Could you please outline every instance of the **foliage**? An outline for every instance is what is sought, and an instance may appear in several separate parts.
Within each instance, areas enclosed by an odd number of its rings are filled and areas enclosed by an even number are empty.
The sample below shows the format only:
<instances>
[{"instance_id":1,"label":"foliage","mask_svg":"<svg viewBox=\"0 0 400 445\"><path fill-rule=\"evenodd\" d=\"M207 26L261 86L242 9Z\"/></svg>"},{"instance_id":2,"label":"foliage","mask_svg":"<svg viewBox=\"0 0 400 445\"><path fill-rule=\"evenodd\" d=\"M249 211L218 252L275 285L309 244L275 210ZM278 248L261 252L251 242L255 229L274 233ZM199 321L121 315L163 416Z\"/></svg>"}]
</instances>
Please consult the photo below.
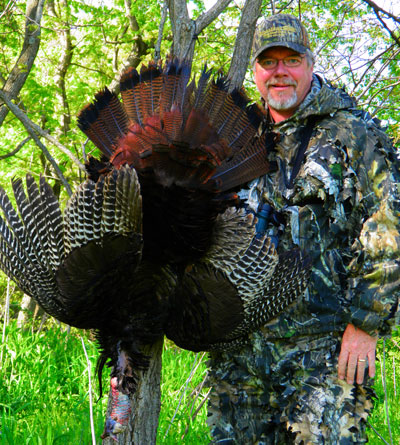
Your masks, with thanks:
<instances>
[{"instance_id":1,"label":"foliage","mask_svg":"<svg viewBox=\"0 0 400 445\"><path fill-rule=\"evenodd\" d=\"M340 1L314 1L303 3L303 14L305 26L309 30L314 50L317 56L316 72L334 83L345 87L350 94L354 95L361 107L390 125L390 132L398 143L400 136L398 122L398 117L400 100L399 73L400 48L395 44L386 30L381 25L368 7L360 0L358 2Z\"/></svg>"},{"instance_id":2,"label":"foliage","mask_svg":"<svg viewBox=\"0 0 400 445\"><path fill-rule=\"evenodd\" d=\"M166 340L163 356L161 411L157 440L157 444L175 445L180 437L183 443L193 444L209 443L210 439L208 428L206 424L207 413L206 408L206 397L208 388L203 387L206 370L206 361L207 355L203 353L195 354L178 348Z\"/></svg>"},{"instance_id":3,"label":"foliage","mask_svg":"<svg viewBox=\"0 0 400 445\"><path fill-rule=\"evenodd\" d=\"M82 148L85 138L77 129L76 116L81 108L92 98L95 92L111 82L118 74L131 51L137 35L129 26L129 18L124 9L124 2L118 1L106 3L56 0L47 3L42 21L41 45L32 70L16 103L28 114L30 119L56 137L82 159ZM4 20L0 21L0 33L2 37L0 48L0 79L6 80L21 50L26 2L17 2ZM14 156L1 160L2 183L7 185L12 177L16 175L20 176L29 171L54 177L54 173L45 168L43 156L31 140ZM151 0L146 3L146 8L141 8L135 2L132 8L140 27L141 36L152 43L158 34L159 7L157 1ZM0 130L0 155L4 155L12 150L26 135L24 128L10 112ZM51 149L52 155L58 163L64 167L66 177L72 184L82 180L82 175L58 149ZM153 16L153 20L149 20L144 13L144 9Z\"/></svg>"}]
</instances>

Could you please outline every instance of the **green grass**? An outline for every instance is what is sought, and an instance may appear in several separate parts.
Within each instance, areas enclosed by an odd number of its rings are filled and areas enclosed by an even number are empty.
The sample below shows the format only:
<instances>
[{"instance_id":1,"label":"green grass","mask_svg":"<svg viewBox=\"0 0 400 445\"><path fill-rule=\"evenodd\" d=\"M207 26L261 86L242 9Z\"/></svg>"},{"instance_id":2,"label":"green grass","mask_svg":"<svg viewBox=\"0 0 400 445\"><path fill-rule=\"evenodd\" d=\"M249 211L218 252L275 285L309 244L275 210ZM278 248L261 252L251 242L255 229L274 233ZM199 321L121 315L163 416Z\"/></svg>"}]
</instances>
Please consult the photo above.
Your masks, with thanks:
<instances>
[{"instance_id":1,"label":"green grass","mask_svg":"<svg viewBox=\"0 0 400 445\"><path fill-rule=\"evenodd\" d=\"M182 443L193 444L208 444L210 440L208 429L206 425L206 400L207 388L201 388L207 371L205 364L207 357L204 353L195 354L178 348L168 342L163 353L163 364L161 390L161 412L157 440L157 444L164 444L175 445L182 438ZM194 377L190 378L192 372Z\"/></svg>"},{"instance_id":2,"label":"green grass","mask_svg":"<svg viewBox=\"0 0 400 445\"><path fill-rule=\"evenodd\" d=\"M3 360L1 365L0 392L1 413L0 417L1 428L0 444L90 444L90 431L87 363L79 339L56 328L36 334L19 330L12 324L7 330L7 339L3 348ZM102 413L106 408L106 397L95 406L95 423L97 430L101 430L103 422ZM89 356L94 362L97 352L94 343L85 341Z\"/></svg>"},{"instance_id":3,"label":"green grass","mask_svg":"<svg viewBox=\"0 0 400 445\"><path fill-rule=\"evenodd\" d=\"M86 445L92 443L90 425L87 363L80 338L80 332L73 330L71 335L56 327L38 334L19 330L14 323L7 327L7 338L0 350L2 357L0 368L0 444L21 445L79 444ZM202 353L197 358L198 367L194 376L187 385L185 384L193 365L196 354L181 350L166 342L163 358L162 391L162 409L157 444L175 444L178 437L183 437L183 443L194 444L208 443L208 431L205 423L206 413L205 408L192 420L196 408L202 403L206 389L199 394L196 388L206 376L205 357L201 360ZM107 395L109 384L109 372L107 368L103 374L103 387L106 394L98 403L98 384L93 372L97 357L96 343L85 337L85 345L92 367L91 376L95 394L93 412L97 443L101 443L100 437L104 426L104 416L107 406ZM174 417L175 410L179 403L179 409Z\"/></svg>"},{"instance_id":4,"label":"green grass","mask_svg":"<svg viewBox=\"0 0 400 445\"><path fill-rule=\"evenodd\" d=\"M373 445L378 444L391 443L398 445L400 442L400 329L395 334L392 339L378 342L377 367L377 371L375 381L375 389L377 397L373 411L368 420L372 427L368 431L369 443ZM387 408L389 413L389 423L386 413L386 407L384 385L386 381ZM392 434L392 442L390 437L389 426ZM377 431L381 437L379 437L373 429Z\"/></svg>"},{"instance_id":5,"label":"green grass","mask_svg":"<svg viewBox=\"0 0 400 445\"><path fill-rule=\"evenodd\" d=\"M20 445L80 444L91 444L87 364L78 330L69 334L56 327L37 333L17 329L14 323L7 327L7 337L0 350L2 361L0 365L0 444ZM204 400L207 389L200 387L206 373L206 356L198 354L194 365L196 355L179 349L167 342L163 356L162 391L162 405L157 444L174 444L178 443L202 445L210 442L206 423L206 406ZM386 382L393 443L398 445L400 438L400 370L400 335L396 334L394 340L387 340L385 348ZM376 387L378 397L374 411L369 421L387 443L391 443L389 436L380 366L383 361L382 343L380 343ZM103 428L107 402L107 397L103 396L100 402L94 403L93 410L97 444ZM97 355L95 343L86 336L83 340L92 365L91 375L95 401L98 397L98 386L93 370ZM370 444L384 444L375 432L369 430ZM108 389L108 372L104 372L104 389ZM187 381L193 368L196 368L193 377Z\"/></svg>"}]
</instances>

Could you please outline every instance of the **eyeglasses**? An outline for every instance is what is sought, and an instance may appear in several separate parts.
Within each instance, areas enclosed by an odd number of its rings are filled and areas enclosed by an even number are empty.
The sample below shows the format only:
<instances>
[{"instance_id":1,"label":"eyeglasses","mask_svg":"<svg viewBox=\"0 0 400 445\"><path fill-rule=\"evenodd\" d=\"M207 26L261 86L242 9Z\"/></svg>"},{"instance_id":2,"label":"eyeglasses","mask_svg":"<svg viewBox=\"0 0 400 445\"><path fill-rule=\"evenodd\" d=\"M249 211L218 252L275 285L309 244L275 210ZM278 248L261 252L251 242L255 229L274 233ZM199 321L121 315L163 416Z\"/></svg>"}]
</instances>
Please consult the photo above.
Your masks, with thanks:
<instances>
[{"instance_id":1,"label":"eyeglasses","mask_svg":"<svg viewBox=\"0 0 400 445\"><path fill-rule=\"evenodd\" d=\"M261 65L263 69L268 70L270 70L275 69L278 65L279 61L281 60L286 67L291 68L297 67L301 65L302 61L302 60L305 56L300 55L296 56L289 56L282 59L270 58L265 58L257 60L257 62Z\"/></svg>"}]
</instances>

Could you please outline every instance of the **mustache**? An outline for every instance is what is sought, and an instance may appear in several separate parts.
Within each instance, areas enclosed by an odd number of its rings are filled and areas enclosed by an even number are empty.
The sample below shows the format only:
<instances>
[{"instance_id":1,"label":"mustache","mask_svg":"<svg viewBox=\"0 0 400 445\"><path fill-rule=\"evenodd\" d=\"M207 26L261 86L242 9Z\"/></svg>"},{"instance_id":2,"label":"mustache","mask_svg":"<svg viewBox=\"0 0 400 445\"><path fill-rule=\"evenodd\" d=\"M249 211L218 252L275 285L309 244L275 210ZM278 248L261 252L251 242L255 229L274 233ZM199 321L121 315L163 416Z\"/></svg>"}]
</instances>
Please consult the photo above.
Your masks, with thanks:
<instances>
[{"instance_id":1,"label":"mustache","mask_svg":"<svg viewBox=\"0 0 400 445\"><path fill-rule=\"evenodd\" d=\"M279 80L275 79L272 79L268 81L267 80L266 85L267 87L271 86L280 85L285 85L292 86L296 87L298 83L293 80L289 79L283 79Z\"/></svg>"}]
</instances>

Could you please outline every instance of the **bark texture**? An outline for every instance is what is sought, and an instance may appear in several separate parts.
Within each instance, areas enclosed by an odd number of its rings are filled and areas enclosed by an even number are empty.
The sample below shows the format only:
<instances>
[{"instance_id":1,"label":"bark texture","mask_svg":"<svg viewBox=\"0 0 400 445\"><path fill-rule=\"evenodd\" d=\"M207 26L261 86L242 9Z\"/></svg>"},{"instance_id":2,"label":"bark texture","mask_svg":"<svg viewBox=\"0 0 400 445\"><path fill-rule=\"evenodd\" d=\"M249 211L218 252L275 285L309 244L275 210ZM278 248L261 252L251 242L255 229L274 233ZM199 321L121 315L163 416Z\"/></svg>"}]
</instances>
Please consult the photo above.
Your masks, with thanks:
<instances>
[{"instance_id":1,"label":"bark texture","mask_svg":"<svg viewBox=\"0 0 400 445\"><path fill-rule=\"evenodd\" d=\"M262 0L247 0L243 8L232 58L228 76L231 88L240 88L243 83L251 53L253 38L257 21L261 10Z\"/></svg>"},{"instance_id":2,"label":"bark texture","mask_svg":"<svg viewBox=\"0 0 400 445\"><path fill-rule=\"evenodd\" d=\"M202 31L205 28L218 17L221 12L227 7L231 0L219 0L210 9L203 13L195 20L190 19L186 0L169 0L169 12L173 36L172 55L181 59L185 59L190 63L193 58L195 45L197 37Z\"/></svg>"}]
</instances>

